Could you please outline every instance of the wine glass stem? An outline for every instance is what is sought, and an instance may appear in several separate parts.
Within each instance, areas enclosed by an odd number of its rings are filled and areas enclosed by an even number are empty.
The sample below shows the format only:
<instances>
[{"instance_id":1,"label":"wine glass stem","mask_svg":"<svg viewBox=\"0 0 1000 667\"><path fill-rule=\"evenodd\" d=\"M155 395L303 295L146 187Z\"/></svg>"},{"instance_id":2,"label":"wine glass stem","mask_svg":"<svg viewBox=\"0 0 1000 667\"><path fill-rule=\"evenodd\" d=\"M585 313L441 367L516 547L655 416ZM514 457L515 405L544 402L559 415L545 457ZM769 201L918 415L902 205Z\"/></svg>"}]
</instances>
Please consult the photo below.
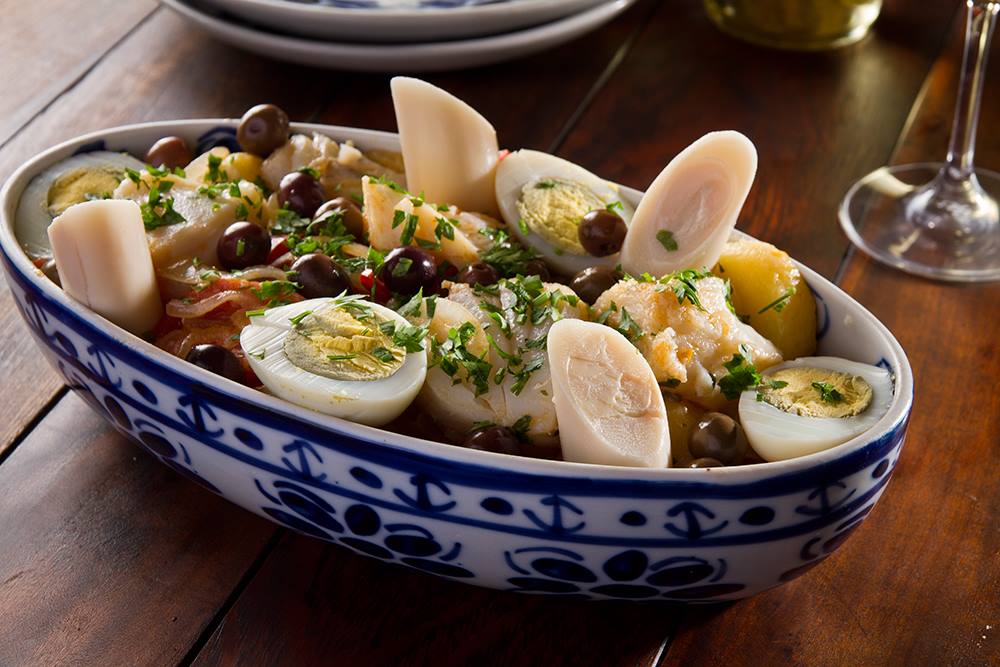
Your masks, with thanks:
<instances>
[{"instance_id":1,"label":"wine glass stem","mask_svg":"<svg viewBox=\"0 0 1000 667\"><path fill-rule=\"evenodd\" d=\"M967 8L965 42L957 104L947 158L947 173L954 180L965 180L971 177L974 171L973 164L977 126L980 109L987 57L1000 3L986 0L966 0Z\"/></svg>"}]
</instances>

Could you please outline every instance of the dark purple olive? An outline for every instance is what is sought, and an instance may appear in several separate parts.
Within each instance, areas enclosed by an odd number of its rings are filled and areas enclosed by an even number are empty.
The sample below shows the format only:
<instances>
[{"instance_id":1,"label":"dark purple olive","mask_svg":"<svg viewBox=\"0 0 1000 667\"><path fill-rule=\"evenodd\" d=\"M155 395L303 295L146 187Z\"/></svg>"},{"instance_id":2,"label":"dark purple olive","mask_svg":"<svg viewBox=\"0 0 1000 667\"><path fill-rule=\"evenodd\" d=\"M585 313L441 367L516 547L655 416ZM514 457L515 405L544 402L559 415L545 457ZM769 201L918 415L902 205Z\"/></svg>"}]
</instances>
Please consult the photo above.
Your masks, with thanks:
<instances>
[{"instance_id":1,"label":"dark purple olive","mask_svg":"<svg viewBox=\"0 0 1000 667\"><path fill-rule=\"evenodd\" d=\"M230 270L236 270L266 263L271 249L271 241L269 233L262 226L244 221L234 223L227 227L219 239L217 246L217 253L220 265L224 268Z\"/></svg>"},{"instance_id":2,"label":"dark purple olive","mask_svg":"<svg viewBox=\"0 0 1000 667\"><path fill-rule=\"evenodd\" d=\"M300 256L292 265L290 269L291 274L290 278L301 286L299 292L306 298L330 297L338 295L349 289L350 285L349 277L345 270L331 260L330 256L320 253L311 253Z\"/></svg>"},{"instance_id":3,"label":"dark purple olive","mask_svg":"<svg viewBox=\"0 0 1000 667\"><path fill-rule=\"evenodd\" d=\"M537 259L531 260L524 264L523 273L526 276L538 276L542 281L547 282L551 280L551 274L547 265L541 258Z\"/></svg>"},{"instance_id":4,"label":"dark purple olive","mask_svg":"<svg viewBox=\"0 0 1000 667\"><path fill-rule=\"evenodd\" d=\"M237 130L237 140L244 151L266 158L270 153L280 147L287 141L289 134L289 117L281 108L271 104L262 104L250 108L242 117Z\"/></svg>"},{"instance_id":5,"label":"dark purple olive","mask_svg":"<svg viewBox=\"0 0 1000 667\"><path fill-rule=\"evenodd\" d=\"M720 461L712 458L697 458L690 462L688 466L690 468L709 468L724 467Z\"/></svg>"},{"instance_id":6,"label":"dark purple olive","mask_svg":"<svg viewBox=\"0 0 1000 667\"><path fill-rule=\"evenodd\" d=\"M145 157L145 162L154 167L164 167L168 169L173 169L179 167L184 167L191 162L193 156L184 139L176 136L168 136L160 139L151 146Z\"/></svg>"},{"instance_id":7,"label":"dark purple olive","mask_svg":"<svg viewBox=\"0 0 1000 667\"><path fill-rule=\"evenodd\" d=\"M593 305L600 296L619 281L620 275L613 269L605 267L590 267L579 272L572 280L570 286L577 295L588 304Z\"/></svg>"},{"instance_id":8,"label":"dark purple olive","mask_svg":"<svg viewBox=\"0 0 1000 667\"><path fill-rule=\"evenodd\" d=\"M350 199L345 197L337 197L327 201L318 208L313 216L315 221L319 221L328 214L336 211L340 213L346 231L357 239L361 239L364 234L364 221L362 213L360 209L356 203Z\"/></svg>"},{"instance_id":9,"label":"dark purple olive","mask_svg":"<svg viewBox=\"0 0 1000 667\"><path fill-rule=\"evenodd\" d=\"M613 212L603 209L599 209L588 212L582 219L578 227L578 237L585 250L592 256L602 257L614 254L620 251L625 238L627 228L623 219Z\"/></svg>"},{"instance_id":10,"label":"dark purple olive","mask_svg":"<svg viewBox=\"0 0 1000 667\"><path fill-rule=\"evenodd\" d=\"M308 173L296 171L286 174L280 181L278 193L279 205L286 206L302 217L311 219L326 199L322 184L314 177Z\"/></svg>"},{"instance_id":11,"label":"dark purple olive","mask_svg":"<svg viewBox=\"0 0 1000 667\"><path fill-rule=\"evenodd\" d=\"M701 458L711 458L721 462L726 465L735 465L741 463L749 448L748 442L741 426L733 419L727 415L715 412L704 414L691 433L689 444L689 450L694 457Z\"/></svg>"},{"instance_id":12,"label":"dark purple olive","mask_svg":"<svg viewBox=\"0 0 1000 667\"><path fill-rule=\"evenodd\" d=\"M492 266L483 262L479 262L471 265L461 270L456 276L455 281L472 285L478 284L486 286L495 284L499 280L500 276L496 269Z\"/></svg>"},{"instance_id":13,"label":"dark purple olive","mask_svg":"<svg viewBox=\"0 0 1000 667\"><path fill-rule=\"evenodd\" d=\"M489 426L472 432L466 438L464 444L468 448L486 451L516 455L520 453L520 442L512 430L506 427L498 426Z\"/></svg>"},{"instance_id":14,"label":"dark purple olive","mask_svg":"<svg viewBox=\"0 0 1000 667\"><path fill-rule=\"evenodd\" d=\"M432 256L427 252L414 246L404 246L392 250L387 254L379 276L391 291L399 294L410 295L416 294L423 287L426 293L430 293L437 278L437 266Z\"/></svg>"},{"instance_id":15,"label":"dark purple olive","mask_svg":"<svg viewBox=\"0 0 1000 667\"><path fill-rule=\"evenodd\" d=\"M239 383L245 383L246 377L243 367L235 355L227 348L214 344L202 344L192 347L186 357L187 361L206 370Z\"/></svg>"}]
</instances>

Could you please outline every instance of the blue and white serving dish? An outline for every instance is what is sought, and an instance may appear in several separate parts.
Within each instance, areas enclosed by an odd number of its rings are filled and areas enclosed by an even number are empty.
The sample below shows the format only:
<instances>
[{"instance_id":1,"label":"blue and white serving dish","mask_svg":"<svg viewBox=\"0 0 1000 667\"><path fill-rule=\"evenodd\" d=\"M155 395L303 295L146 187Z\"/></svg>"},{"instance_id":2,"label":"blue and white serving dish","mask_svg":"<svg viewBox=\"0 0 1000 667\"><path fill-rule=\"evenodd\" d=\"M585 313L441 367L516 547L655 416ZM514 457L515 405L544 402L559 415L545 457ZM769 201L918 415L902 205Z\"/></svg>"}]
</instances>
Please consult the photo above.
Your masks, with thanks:
<instances>
[{"instance_id":1,"label":"blue and white serving dish","mask_svg":"<svg viewBox=\"0 0 1000 667\"><path fill-rule=\"evenodd\" d=\"M869 312L817 273L801 266L820 307L819 352L884 366L894 375L894 398L888 413L870 432L829 450L789 461L720 469L635 469L538 460L476 451L410 437L321 415L227 380L185 362L120 329L73 301L31 264L14 237L14 215L20 195L35 174L77 152L100 149L123 150L140 155L159 137L178 134L200 148L233 141L236 120L195 120L126 126L83 136L46 151L17 170L0 193L0 244L9 284L18 307L45 357L97 412L165 464L242 507L288 527L373 557L458 581L507 590L590 598L650 599L706 602L742 598L793 579L824 560L862 523L884 491L900 454L912 401L912 376L905 354L890 332ZM398 149L396 135L339 127L297 124L294 130L323 132L339 140L353 139L360 148Z\"/></svg>"}]
</instances>

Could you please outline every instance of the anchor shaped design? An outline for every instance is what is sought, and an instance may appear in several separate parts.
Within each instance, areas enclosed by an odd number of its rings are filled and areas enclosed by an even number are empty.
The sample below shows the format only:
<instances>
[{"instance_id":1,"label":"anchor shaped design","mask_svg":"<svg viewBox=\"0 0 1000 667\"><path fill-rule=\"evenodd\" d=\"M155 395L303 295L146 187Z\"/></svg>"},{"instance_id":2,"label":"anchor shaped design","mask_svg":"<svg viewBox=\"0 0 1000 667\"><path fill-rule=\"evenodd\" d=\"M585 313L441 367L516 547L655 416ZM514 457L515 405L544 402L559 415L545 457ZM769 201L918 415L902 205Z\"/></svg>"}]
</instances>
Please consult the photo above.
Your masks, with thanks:
<instances>
[{"instance_id":1,"label":"anchor shaped design","mask_svg":"<svg viewBox=\"0 0 1000 667\"><path fill-rule=\"evenodd\" d=\"M457 503L453 500L435 504L430 497L429 487L434 487L447 496L451 496L450 489L443 483L422 473L417 473L410 478L410 482L416 489L416 496L412 497L404 493L399 489L394 489L394 494L401 500L411 506L425 511L436 512L444 512L454 507Z\"/></svg>"},{"instance_id":2,"label":"anchor shaped design","mask_svg":"<svg viewBox=\"0 0 1000 667\"><path fill-rule=\"evenodd\" d=\"M846 485L842 482L838 481L831 484L821 486L810 493L806 500L812 500L819 497L819 507L815 507L808 505L803 505L797 506L795 511L800 514L807 516L823 516L838 508L854 495L856 489L852 489L851 491L835 502L830 502L828 490L834 487L838 487L842 489L846 489Z\"/></svg>"},{"instance_id":3,"label":"anchor shaped design","mask_svg":"<svg viewBox=\"0 0 1000 667\"><path fill-rule=\"evenodd\" d=\"M86 366L96 377L101 384L109 385L119 388L123 385L121 378L116 381L112 380L109 372L109 368L115 368L115 363L113 358L95 344L93 344L87 347L87 353L91 355L97 362L97 369L89 361Z\"/></svg>"},{"instance_id":4,"label":"anchor shaped design","mask_svg":"<svg viewBox=\"0 0 1000 667\"><path fill-rule=\"evenodd\" d=\"M581 517L585 513L569 501L564 499L557 495L544 497L540 500L541 504L552 508L551 522L544 522L533 510L527 509L523 510L524 515L538 527L556 534L569 534L579 531L587 524L584 520L570 527L563 524L563 508Z\"/></svg>"},{"instance_id":5,"label":"anchor shaped design","mask_svg":"<svg viewBox=\"0 0 1000 667\"><path fill-rule=\"evenodd\" d=\"M212 437L217 437L223 433L224 429L209 430L206 423L206 417L212 420L217 420L216 415L209 405L203 403L201 399L195 395L187 395L179 398L178 403L183 407L190 407L191 413L190 417L183 409L179 409L175 412L181 420L189 427L200 433L204 433Z\"/></svg>"},{"instance_id":6,"label":"anchor shaped design","mask_svg":"<svg viewBox=\"0 0 1000 667\"><path fill-rule=\"evenodd\" d=\"M728 525L729 521L725 520L710 528L704 528L698 518L699 514L708 519L715 519L716 515L705 507L693 502L682 502L670 508L667 512L667 517L683 516L687 528L682 529L676 526L671 521L663 525L665 529L675 535L691 540L709 536L722 530Z\"/></svg>"},{"instance_id":7,"label":"anchor shaped design","mask_svg":"<svg viewBox=\"0 0 1000 667\"><path fill-rule=\"evenodd\" d=\"M294 452L297 456L298 467L288 457L282 457L282 461L285 466L302 477L318 481L324 480L327 476L324 472L318 475L313 474L309 461L309 456L314 457L317 463L322 463L323 459L310 442L297 439L292 442L282 447L282 451L290 454Z\"/></svg>"},{"instance_id":8,"label":"anchor shaped design","mask_svg":"<svg viewBox=\"0 0 1000 667\"><path fill-rule=\"evenodd\" d=\"M26 318L33 329L43 336L47 336L44 325L48 320L46 312L38 305L37 301L24 293L24 299L22 309Z\"/></svg>"}]
</instances>

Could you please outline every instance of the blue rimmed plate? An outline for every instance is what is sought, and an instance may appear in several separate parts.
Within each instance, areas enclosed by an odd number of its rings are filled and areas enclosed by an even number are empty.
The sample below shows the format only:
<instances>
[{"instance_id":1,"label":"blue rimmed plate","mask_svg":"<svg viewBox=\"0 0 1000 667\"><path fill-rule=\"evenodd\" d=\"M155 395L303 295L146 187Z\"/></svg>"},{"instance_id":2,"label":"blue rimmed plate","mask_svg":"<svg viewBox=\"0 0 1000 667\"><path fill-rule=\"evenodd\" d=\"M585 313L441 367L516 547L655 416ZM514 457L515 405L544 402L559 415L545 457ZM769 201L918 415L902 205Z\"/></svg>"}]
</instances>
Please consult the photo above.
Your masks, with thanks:
<instances>
[{"instance_id":1,"label":"blue rimmed plate","mask_svg":"<svg viewBox=\"0 0 1000 667\"><path fill-rule=\"evenodd\" d=\"M409 43L455 40L514 31L568 17L607 2L607 0L324 0L312 1L290 0L205 0L206 4L222 9L237 18L265 30L340 42L378 42Z\"/></svg>"}]
</instances>

